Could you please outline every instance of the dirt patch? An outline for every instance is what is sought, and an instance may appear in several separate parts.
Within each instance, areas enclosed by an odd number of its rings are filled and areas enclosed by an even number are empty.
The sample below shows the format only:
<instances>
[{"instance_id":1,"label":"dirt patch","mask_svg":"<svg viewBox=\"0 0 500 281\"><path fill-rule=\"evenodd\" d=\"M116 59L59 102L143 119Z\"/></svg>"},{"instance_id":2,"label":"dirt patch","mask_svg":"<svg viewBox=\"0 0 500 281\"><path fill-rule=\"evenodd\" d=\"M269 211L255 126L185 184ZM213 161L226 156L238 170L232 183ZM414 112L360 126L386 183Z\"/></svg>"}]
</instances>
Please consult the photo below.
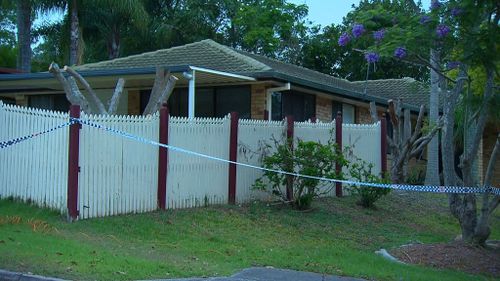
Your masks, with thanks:
<instances>
[{"instance_id":1,"label":"dirt patch","mask_svg":"<svg viewBox=\"0 0 500 281\"><path fill-rule=\"evenodd\" d=\"M418 244L406 245L396 249L391 249L390 254L394 256L405 263L416 264L440 268L444 268L458 270L474 274L482 274L492 276L496 278L500 277L500 249L495 247L489 247L485 248L475 247L458 242L451 243L431 244Z\"/></svg>"}]
</instances>

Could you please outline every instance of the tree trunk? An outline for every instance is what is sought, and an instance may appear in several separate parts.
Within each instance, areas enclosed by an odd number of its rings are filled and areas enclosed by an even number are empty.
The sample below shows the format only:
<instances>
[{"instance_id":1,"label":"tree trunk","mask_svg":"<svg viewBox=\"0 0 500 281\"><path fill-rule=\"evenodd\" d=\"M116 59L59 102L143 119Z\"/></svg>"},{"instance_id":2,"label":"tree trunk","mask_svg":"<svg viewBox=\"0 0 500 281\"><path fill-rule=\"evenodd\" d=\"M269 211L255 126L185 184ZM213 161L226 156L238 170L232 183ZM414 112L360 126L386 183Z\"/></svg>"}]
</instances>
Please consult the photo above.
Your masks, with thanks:
<instances>
[{"instance_id":1,"label":"tree trunk","mask_svg":"<svg viewBox=\"0 0 500 281\"><path fill-rule=\"evenodd\" d=\"M435 126L439 117L439 86L440 78L439 73L435 69L439 69L440 56L437 50L431 49L430 54L430 63L432 67L430 71L431 87L430 95L429 112L429 126ZM439 174L439 139L437 135L432 138L427 147L427 159L426 174L425 185L440 185Z\"/></svg>"},{"instance_id":2,"label":"tree trunk","mask_svg":"<svg viewBox=\"0 0 500 281\"><path fill-rule=\"evenodd\" d=\"M77 65L80 63L78 59L79 43L79 38L80 36L79 31L78 8L77 4L77 0L72 0L70 8L71 10L71 18L70 41L70 53L69 64L72 65Z\"/></svg>"},{"instance_id":3,"label":"tree trunk","mask_svg":"<svg viewBox=\"0 0 500 281\"><path fill-rule=\"evenodd\" d=\"M108 42L108 55L109 59L114 59L119 57L120 41L120 37L119 32L116 28L111 34Z\"/></svg>"},{"instance_id":4,"label":"tree trunk","mask_svg":"<svg viewBox=\"0 0 500 281\"><path fill-rule=\"evenodd\" d=\"M17 0L17 19L18 41L18 59L17 68L25 72L31 72L31 58L32 54L31 45L31 4L30 0Z\"/></svg>"}]
</instances>

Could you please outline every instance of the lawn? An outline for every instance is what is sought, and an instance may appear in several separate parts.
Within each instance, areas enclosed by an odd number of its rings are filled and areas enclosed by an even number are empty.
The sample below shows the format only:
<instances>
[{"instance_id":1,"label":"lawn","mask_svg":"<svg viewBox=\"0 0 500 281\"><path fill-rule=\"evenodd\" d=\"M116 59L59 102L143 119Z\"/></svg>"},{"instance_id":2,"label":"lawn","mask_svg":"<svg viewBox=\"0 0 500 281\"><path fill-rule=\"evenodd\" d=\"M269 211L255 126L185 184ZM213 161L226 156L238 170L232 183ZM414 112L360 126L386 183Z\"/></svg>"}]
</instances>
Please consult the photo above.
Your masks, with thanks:
<instances>
[{"instance_id":1,"label":"lawn","mask_svg":"<svg viewBox=\"0 0 500 281\"><path fill-rule=\"evenodd\" d=\"M406 193L393 193L379 201L377 209L364 209L356 205L353 197L323 199L314 203L314 210L307 212L299 212L280 205L269 206L264 203L255 203L243 206L224 206L184 210L171 210L151 213L96 219L66 223L61 215L49 210L7 200L0 200L0 268L5 269L79 280L119 280L229 275L243 268L254 266L269 266L381 280L489 280L487 276L475 276L460 272L392 263L374 254L375 249L395 247L412 242L430 243L451 241L459 232L458 224L448 213L445 195ZM498 210L493 218L492 239L500 239L500 216Z\"/></svg>"}]
</instances>

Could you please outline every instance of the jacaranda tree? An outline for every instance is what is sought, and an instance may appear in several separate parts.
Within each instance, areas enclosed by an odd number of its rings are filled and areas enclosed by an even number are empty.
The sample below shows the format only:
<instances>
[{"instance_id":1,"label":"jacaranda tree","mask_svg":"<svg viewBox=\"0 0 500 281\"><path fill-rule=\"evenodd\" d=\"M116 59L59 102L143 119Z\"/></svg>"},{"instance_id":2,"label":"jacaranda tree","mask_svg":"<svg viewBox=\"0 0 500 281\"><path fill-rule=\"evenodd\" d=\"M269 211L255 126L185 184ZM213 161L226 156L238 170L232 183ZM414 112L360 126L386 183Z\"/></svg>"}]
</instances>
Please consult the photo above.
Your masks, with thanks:
<instances>
[{"instance_id":1,"label":"jacaranda tree","mask_svg":"<svg viewBox=\"0 0 500 281\"><path fill-rule=\"evenodd\" d=\"M352 26L349 31L341 35L338 41L339 45L356 49L360 41L369 42L368 47L360 50L369 64L376 64L381 57L390 57L402 63L424 65L438 76L431 80L431 86L444 95L442 107L443 119L441 142L441 151L443 167L443 181L446 186L455 186L474 187L482 185L486 191L482 196L481 209L476 205L477 194L448 194L451 213L459 220L463 241L483 245L490 234L490 216L500 202L500 196L491 195L490 189L497 156L500 149L499 134L487 167L483 182L480 183L477 171L478 152L486 123L491 115L493 100L498 99L497 89L499 58L500 54L498 46L499 38L500 5L495 0L468 0L432 1L428 10L422 10L411 0L394 1L420 10L414 17L401 17L396 13L387 12L381 8L368 10L358 15L357 23ZM463 136L463 148L460 154L459 163L455 163L455 113L459 102L466 99L466 94L474 89L465 86L471 84L471 69L484 73L486 77L481 93L471 93L482 100L476 108L470 106L462 116L466 123ZM439 103L435 100L430 103Z\"/></svg>"}]
</instances>

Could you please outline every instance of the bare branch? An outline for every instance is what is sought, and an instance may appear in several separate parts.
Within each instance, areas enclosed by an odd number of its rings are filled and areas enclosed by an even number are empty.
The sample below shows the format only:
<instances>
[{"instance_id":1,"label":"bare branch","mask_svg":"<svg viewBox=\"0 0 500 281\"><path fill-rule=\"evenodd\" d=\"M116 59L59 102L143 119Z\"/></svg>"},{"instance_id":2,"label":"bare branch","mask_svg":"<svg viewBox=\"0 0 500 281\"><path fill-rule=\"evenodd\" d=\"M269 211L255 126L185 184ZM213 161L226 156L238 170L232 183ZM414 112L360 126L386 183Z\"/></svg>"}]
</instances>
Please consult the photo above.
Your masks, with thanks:
<instances>
[{"instance_id":1,"label":"bare branch","mask_svg":"<svg viewBox=\"0 0 500 281\"><path fill-rule=\"evenodd\" d=\"M170 72L167 72L167 78L163 77L164 78L158 78L162 75L157 75L156 79L165 79L164 83L160 84L165 85L164 89L162 89L158 98L154 99L151 97L145 110L143 114L145 115L150 114L151 114L157 111L162 104L167 102L175 86L176 82L178 78L170 74Z\"/></svg>"},{"instance_id":2,"label":"bare branch","mask_svg":"<svg viewBox=\"0 0 500 281\"><path fill-rule=\"evenodd\" d=\"M103 104L89 84L82 76L71 68L67 66L64 66L64 70L69 74L75 78L80 84L82 84L91 97L96 106L97 109L100 114L107 114L107 112Z\"/></svg>"},{"instance_id":3,"label":"bare branch","mask_svg":"<svg viewBox=\"0 0 500 281\"><path fill-rule=\"evenodd\" d=\"M70 87L72 93L70 98L68 98L72 104L80 105L82 111L86 112L90 112L88 101L86 99L79 90L79 88L74 78L72 77L68 77L67 80Z\"/></svg>"},{"instance_id":4,"label":"bare branch","mask_svg":"<svg viewBox=\"0 0 500 281\"><path fill-rule=\"evenodd\" d=\"M494 75L494 71L490 69L487 72L487 81L484 94L481 108L484 109L480 112L475 130L475 131L472 135L472 140L467 147L464 148L464 152L461 158L461 166L466 167L470 166L477 152L489 114L489 110L487 110L488 103L493 95Z\"/></svg>"},{"instance_id":5,"label":"bare branch","mask_svg":"<svg viewBox=\"0 0 500 281\"><path fill-rule=\"evenodd\" d=\"M168 76L169 72L166 73L164 67L156 66L155 78L148 103L145 108L144 113L146 115L155 112L154 108L156 103L160 98L161 94L167 83L166 80L166 76Z\"/></svg>"},{"instance_id":6,"label":"bare branch","mask_svg":"<svg viewBox=\"0 0 500 281\"><path fill-rule=\"evenodd\" d=\"M109 102L109 106L108 111L109 114L116 114L116 113L120 99L121 98L125 82L126 81L122 78L119 78L119 79L116 85L115 90Z\"/></svg>"},{"instance_id":7,"label":"bare branch","mask_svg":"<svg viewBox=\"0 0 500 281\"><path fill-rule=\"evenodd\" d=\"M88 102L85 98L80 92L76 83L72 77L65 78L61 71L59 67L56 63L52 63L49 67L49 72L53 74L56 79L60 82L63 87L64 91L69 102L74 105L79 105L83 111L88 112L89 108Z\"/></svg>"}]
</instances>

